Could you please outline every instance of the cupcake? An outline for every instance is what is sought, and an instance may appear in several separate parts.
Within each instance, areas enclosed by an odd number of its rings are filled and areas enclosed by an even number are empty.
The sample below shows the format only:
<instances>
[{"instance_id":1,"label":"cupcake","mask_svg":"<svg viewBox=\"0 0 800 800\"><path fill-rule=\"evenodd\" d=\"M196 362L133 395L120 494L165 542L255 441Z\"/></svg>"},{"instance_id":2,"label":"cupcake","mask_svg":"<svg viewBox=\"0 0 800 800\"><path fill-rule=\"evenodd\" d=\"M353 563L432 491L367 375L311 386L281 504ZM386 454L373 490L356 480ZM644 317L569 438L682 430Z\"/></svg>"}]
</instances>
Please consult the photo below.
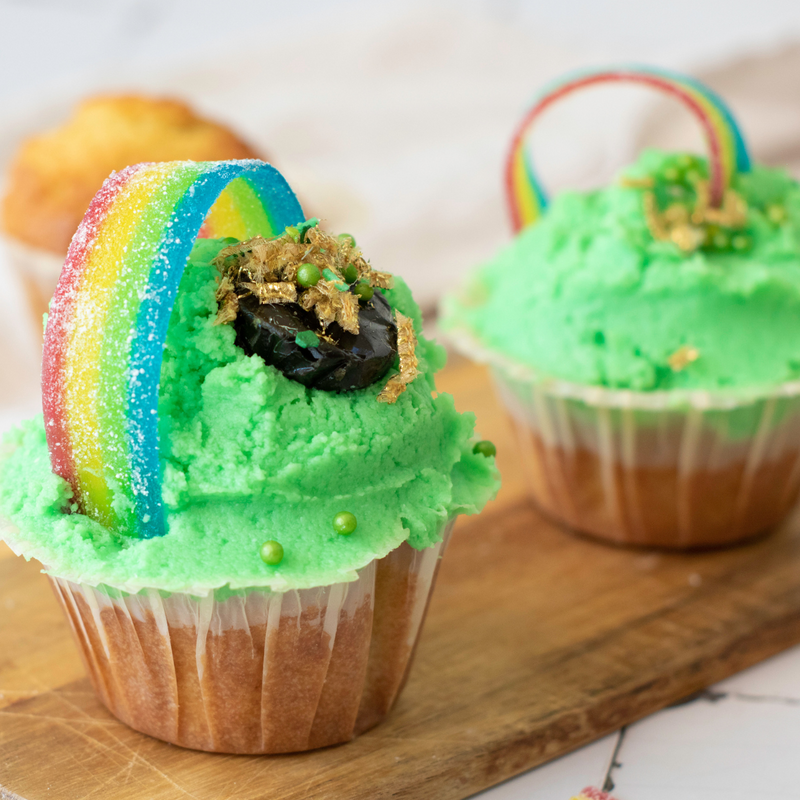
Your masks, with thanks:
<instances>
[{"instance_id":1,"label":"cupcake","mask_svg":"<svg viewBox=\"0 0 800 800\"><path fill-rule=\"evenodd\" d=\"M73 240L48 317L43 366L43 415L6 435L0 460L0 505L5 539L19 555L40 560L65 610L96 693L111 712L138 731L185 747L228 753L296 752L343 742L383 720L405 683L442 552L457 514L477 512L498 488L494 459L473 435L474 417L457 413L449 395L435 394L434 374L445 362L442 348L422 337L420 312L402 280L371 268L351 235L330 235L304 216L290 189L273 167L256 160L138 165L111 176L96 196Z\"/></svg>"},{"instance_id":2,"label":"cupcake","mask_svg":"<svg viewBox=\"0 0 800 800\"><path fill-rule=\"evenodd\" d=\"M457 293L444 300L441 324L459 349L488 363L520 438L531 495L544 512L575 529L616 543L688 549L733 543L774 528L797 500L800 472L800 186L782 170L750 165L741 135L720 99L689 78L647 70L616 71L567 78L551 89L534 105L514 143L507 175L516 236L497 256L474 272ZM553 99L577 87L606 80L629 80L660 88L679 98L699 117L709 138L710 159L686 153L645 152L608 187L584 193L564 192L549 205L523 150L527 127Z\"/></svg>"},{"instance_id":3,"label":"cupcake","mask_svg":"<svg viewBox=\"0 0 800 800\"><path fill-rule=\"evenodd\" d=\"M224 126L198 116L189 106L177 100L133 95L94 96L80 104L69 119L59 127L25 140L11 163L0 217L7 250L21 278L38 325L52 295L71 239L91 200L109 174L128 165L146 161L239 159L259 157L251 147Z\"/></svg>"}]
</instances>

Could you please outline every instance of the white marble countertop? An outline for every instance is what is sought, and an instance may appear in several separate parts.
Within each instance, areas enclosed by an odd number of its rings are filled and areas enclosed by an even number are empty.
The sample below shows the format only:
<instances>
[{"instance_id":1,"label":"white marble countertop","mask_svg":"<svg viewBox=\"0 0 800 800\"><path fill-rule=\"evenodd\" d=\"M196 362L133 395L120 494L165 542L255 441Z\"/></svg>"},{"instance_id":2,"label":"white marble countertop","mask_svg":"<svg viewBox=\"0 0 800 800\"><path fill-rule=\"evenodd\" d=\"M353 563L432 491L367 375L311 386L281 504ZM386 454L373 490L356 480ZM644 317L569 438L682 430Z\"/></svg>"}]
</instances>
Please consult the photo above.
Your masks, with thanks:
<instances>
[{"instance_id":1,"label":"white marble countertop","mask_svg":"<svg viewBox=\"0 0 800 800\"><path fill-rule=\"evenodd\" d=\"M424 298L432 300L449 277L493 251L507 237L498 172L509 132L527 98L540 82L567 68L601 60L647 59L671 66L701 66L729 96L761 156L800 164L800 48L800 5L794 0L728 0L676 0L661 17L662 5L609 2L603 12L577 0L547 6L522 0L415 3L404 6L313 0L296 12L249 0L197 4L186 0L84 0L67 4L0 2L0 21L6 34L0 56L0 99L7 109L0 127L0 166L8 157L22 132L60 117L78 96L118 86L183 94L205 110L231 122L268 149L301 192L333 207L331 222L355 229L384 267L408 275ZM615 734L481 794L481 800L567 800L588 785L612 789L617 800L796 800L800 795L800 647L723 682L693 700L658 713ZM680 126L635 123L653 110L639 103L616 103L617 122L587 126L580 116L597 107L590 104L563 116L536 143L550 157L553 184L560 185L588 172L596 180L631 154L647 130L656 139L684 135ZM38 344L17 281L0 256L0 429L38 410ZM309 91L322 110L320 128L309 128ZM341 115L343 100L359 110L359 125L348 127ZM300 50L288 34L304 33ZM656 9L660 36L652 36Z\"/></svg>"},{"instance_id":2,"label":"white marble countertop","mask_svg":"<svg viewBox=\"0 0 800 800\"><path fill-rule=\"evenodd\" d=\"M796 647L722 682L680 705L668 708L579 750L476 796L483 800L567 800L588 785L608 790L619 800L796 800L800 795L800 762L796 754L800 731L800 647Z\"/></svg>"}]
</instances>

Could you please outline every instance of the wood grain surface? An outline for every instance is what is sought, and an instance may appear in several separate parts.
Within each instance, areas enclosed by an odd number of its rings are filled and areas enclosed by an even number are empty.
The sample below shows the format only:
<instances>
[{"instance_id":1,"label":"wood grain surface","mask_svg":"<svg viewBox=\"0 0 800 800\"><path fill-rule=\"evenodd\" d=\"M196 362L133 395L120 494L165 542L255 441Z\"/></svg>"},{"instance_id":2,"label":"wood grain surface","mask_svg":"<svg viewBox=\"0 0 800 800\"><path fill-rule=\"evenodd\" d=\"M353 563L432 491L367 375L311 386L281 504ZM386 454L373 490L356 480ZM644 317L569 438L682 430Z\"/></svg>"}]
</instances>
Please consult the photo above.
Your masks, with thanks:
<instances>
[{"instance_id":1,"label":"wood grain surface","mask_svg":"<svg viewBox=\"0 0 800 800\"><path fill-rule=\"evenodd\" d=\"M110 716L92 694L61 612L38 568L0 549L0 798L73 800L172 800L186 797L201 800L282 800L306 798L455 800L463 798L593 740L800 641L800 529L791 523L769 538L726 551L679 555L617 549L574 536L543 519L525 498L516 444L482 370L462 363L446 370L439 386L455 395L460 410L475 409L481 434L496 441L505 482L501 495L479 518L461 520L445 558L408 687L388 721L349 744L305 754L264 757L212 755L183 750L133 732Z\"/></svg>"}]
</instances>

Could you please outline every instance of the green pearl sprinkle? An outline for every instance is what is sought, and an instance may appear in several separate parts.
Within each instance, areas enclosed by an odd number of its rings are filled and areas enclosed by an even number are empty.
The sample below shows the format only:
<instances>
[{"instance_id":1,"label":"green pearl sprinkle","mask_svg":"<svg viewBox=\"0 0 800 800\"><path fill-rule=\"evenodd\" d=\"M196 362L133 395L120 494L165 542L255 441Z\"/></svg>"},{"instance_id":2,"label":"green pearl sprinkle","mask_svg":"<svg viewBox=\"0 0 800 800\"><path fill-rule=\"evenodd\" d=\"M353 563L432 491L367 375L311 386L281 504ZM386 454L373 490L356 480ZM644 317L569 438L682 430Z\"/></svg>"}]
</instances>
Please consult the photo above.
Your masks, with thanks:
<instances>
[{"instance_id":1,"label":"green pearl sprinkle","mask_svg":"<svg viewBox=\"0 0 800 800\"><path fill-rule=\"evenodd\" d=\"M358 296L360 301L365 303L372 299L374 292L374 288L367 283L361 281L354 289L354 293Z\"/></svg>"},{"instance_id":2,"label":"green pearl sprinkle","mask_svg":"<svg viewBox=\"0 0 800 800\"><path fill-rule=\"evenodd\" d=\"M751 247L752 243L751 237L743 234L735 235L731 240L731 245L733 249L741 252L747 250Z\"/></svg>"},{"instance_id":3,"label":"green pearl sprinkle","mask_svg":"<svg viewBox=\"0 0 800 800\"><path fill-rule=\"evenodd\" d=\"M298 268L296 278L297 282L301 287L308 288L315 286L321 278L321 274L318 267L313 264L303 263Z\"/></svg>"},{"instance_id":4,"label":"green pearl sprinkle","mask_svg":"<svg viewBox=\"0 0 800 800\"><path fill-rule=\"evenodd\" d=\"M289 226L285 230L285 234L293 241L298 243L300 236L300 232L296 226Z\"/></svg>"},{"instance_id":5,"label":"green pearl sprinkle","mask_svg":"<svg viewBox=\"0 0 800 800\"><path fill-rule=\"evenodd\" d=\"M719 232L713 236L712 243L715 248L719 250L725 250L729 248L731 243L730 238L727 234L723 232Z\"/></svg>"},{"instance_id":6,"label":"green pearl sprinkle","mask_svg":"<svg viewBox=\"0 0 800 800\"><path fill-rule=\"evenodd\" d=\"M779 204L773 204L767 207L766 212L768 218L774 225L779 225L786 221L788 215L784 206Z\"/></svg>"},{"instance_id":7,"label":"green pearl sprinkle","mask_svg":"<svg viewBox=\"0 0 800 800\"><path fill-rule=\"evenodd\" d=\"M347 233L340 233L337 238L338 240L342 241L349 240L351 248L356 246L356 240L351 234Z\"/></svg>"},{"instance_id":8,"label":"green pearl sprinkle","mask_svg":"<svg viewBox=\"0 0 800 800\"><path fill-rule=\"evenodd\" d=\"M353 284L358 278L358 271L354 264L349 264L345 269L343 273L343 277L348 284Z\"/></svg>"},{"instance_id":9,"label":"green pearl sprinkle","mask_svg":"<svg viewBox=\"0 0 800 800\"><path fill-rule=\"evenodd\" d=\"M333 528L336 533L342 535L347 535L351 534L356 530L357 522L355 515L347 511L343 511L336 514L333 519Z\"/></svg>"},{"instance_id":10,"label":"green pearl sprinkle","mask_svg":"<svg viewBox=\"0 0 800 800\"><path fill-rule=\"evenodd\" d=\"M476 443L473 448L473 454L480 454L487 458L490 457L496 456L496 446L490 440L481 440Z\"/></svg>"},{"instance_id":11,"label":"green pearl sprinkle","mask_svg":"<svg viewBox=\"0 0 800 800\"><path fill-rule=\"evenodd\" d=\"M682 176L680 171L675 167L667 167L663 172L663 178L668 182L676 182L680 180Z\"/></svg>"},{"instance_id":12,"label":"green pearl sprinkle","mask_svg":"<svg viewBox=\"0 0 800 800\"><path fill-rule=\"evenodd\" d=\"M268 540L262 544L259 552L261 558L265 563L273 566L279 564L283 560L284 552L282 545L278 542L273 540Z\"/></svg>"}]
</instances>

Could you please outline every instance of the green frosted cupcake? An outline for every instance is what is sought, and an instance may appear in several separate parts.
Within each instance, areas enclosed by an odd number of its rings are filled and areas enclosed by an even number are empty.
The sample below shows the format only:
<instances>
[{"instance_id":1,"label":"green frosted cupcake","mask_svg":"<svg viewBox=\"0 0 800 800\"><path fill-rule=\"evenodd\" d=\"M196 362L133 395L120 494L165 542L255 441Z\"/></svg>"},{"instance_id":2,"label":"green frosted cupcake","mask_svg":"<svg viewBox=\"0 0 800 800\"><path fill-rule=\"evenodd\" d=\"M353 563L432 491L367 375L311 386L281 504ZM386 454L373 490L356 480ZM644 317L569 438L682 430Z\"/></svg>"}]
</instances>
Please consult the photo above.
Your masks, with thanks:
<instances>
[{"instance_id":1,"label":"green frosted cupcake","mask_svg":"<svg viewBox=\"0 0 800 800\"><path fill-rule=\"evenodd\" d=\"M474 452L474 417L457 413L449 395L435 395L434 373L444 365L443 348L422 337L420 312L403 280L372 270L350 237L335 238L320 231L312 220L271 240L200 239L193 247L182 276L166 334L158 393L159 470L165 529L163 535L137 536L125 521L134 518L123 487L109 480L110 506L121 522L109 526L69 481L54 473L42 418L30 421L6 434L0 466L0 512L7 523L5 537L16 553L41 561L62 599L97 692L111 711L136 729L183 746L227 752L286 752L339 743L374 725L387 714L404 683L440 557L457 514L477 512L499 487L493 458Z\"/></svg>"},{"instance_id":2,"label":"green frosted cupcake","mask_svg":"<svg viewBox=\"0 0 800 800\"><path fill-rule=\"evenodd\" d=\"M501 394L519 430L532 495L543 510L574 528L619 543L684 548L729 544L767 530L782 521L797 499L800 479L800 185L782 170L750 165L743 141L722 101L692 79L645 69L601 71L568 77L538 98L513 142L507 175L512 216L519 230L513 240L441 303L441 327L465 354L489 362ZM547 204L523 145L527 126L557 97L580 86L623 79L664 89L683 100L711 130L711 161L688 153L645 152L608 186L589 192L566 191ZM714 127L723 121L730 152Z\"/></svg>"}]
</instances>

